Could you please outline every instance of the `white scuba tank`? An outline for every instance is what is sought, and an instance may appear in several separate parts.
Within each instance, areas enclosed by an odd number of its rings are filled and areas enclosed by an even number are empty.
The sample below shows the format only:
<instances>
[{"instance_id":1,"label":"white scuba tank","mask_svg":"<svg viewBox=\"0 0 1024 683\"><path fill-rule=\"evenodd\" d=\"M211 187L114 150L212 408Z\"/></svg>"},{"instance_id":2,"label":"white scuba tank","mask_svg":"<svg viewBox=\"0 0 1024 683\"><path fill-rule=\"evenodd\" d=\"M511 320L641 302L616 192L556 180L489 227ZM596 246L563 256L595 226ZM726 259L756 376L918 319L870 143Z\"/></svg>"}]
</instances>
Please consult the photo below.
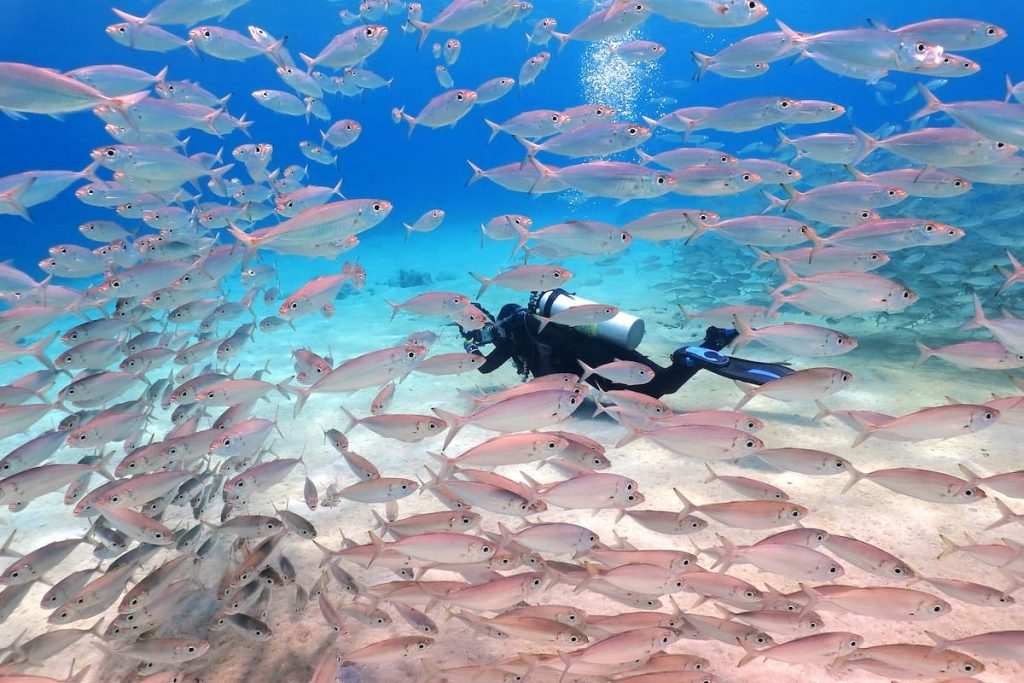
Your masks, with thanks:
<instances>
[{"instance_id":1,"label":"white scuba tank","mask_svg":"<svg viewBox=\"0 0 1024 683\"><path fill-rule=\"evenodd\" d=\"M617 315L606 321L599 323L593 328L595 336L624 347L633 350L639 345L645 333L645 325L643 319L621 311ZM564 310L578 306L598 303L569 293L561 289L557 289L539 293L537 300L536 313L546 318ZM586 328L575 328L585 332Z\"/></svg>"}]
</instances>

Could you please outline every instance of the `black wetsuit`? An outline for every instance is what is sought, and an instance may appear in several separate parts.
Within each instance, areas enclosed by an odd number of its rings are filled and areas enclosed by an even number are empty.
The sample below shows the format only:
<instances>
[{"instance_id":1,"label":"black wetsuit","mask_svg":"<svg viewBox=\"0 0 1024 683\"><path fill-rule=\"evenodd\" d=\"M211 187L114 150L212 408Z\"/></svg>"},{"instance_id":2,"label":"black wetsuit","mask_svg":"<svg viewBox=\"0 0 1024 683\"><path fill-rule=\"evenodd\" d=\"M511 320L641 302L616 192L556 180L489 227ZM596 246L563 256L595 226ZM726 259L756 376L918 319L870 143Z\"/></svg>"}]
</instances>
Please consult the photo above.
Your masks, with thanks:
<instances>
[{"instance_id":1,"label":"black wetsuit","mask_svg":"<svg viewBox=\"0 0 1024 683\"><path fill-rule=\"evenodd\" d=\"M713 354L728 365L733 365L732 372L719 371L685 351L696 346L714 352L726 347L737 335L735 330L709 327L704 340L694 345L682 347L672 354L670 365L664 368L642 354L601 338L589 335L577 328L550 323L539 333L540 321L524 307L510 303L502 308L492 328L465 334L467 350L479 353L479 343L493 343L495 347L478 369L482 373L490 373L511 359L521 375L538 377L558 373L582 374L581 361L593 369L616 359L634 361L646 365L654 371L654 379L644 384L626 386L592 374L586 381L603 390L628 389L655 397L675 392L701 369L707 368L724 375L758 384L791 372L790 368L769 364L761 364ZM760 374L749 375L751 365L761 368Z\"/></svg>"}]
</instances>

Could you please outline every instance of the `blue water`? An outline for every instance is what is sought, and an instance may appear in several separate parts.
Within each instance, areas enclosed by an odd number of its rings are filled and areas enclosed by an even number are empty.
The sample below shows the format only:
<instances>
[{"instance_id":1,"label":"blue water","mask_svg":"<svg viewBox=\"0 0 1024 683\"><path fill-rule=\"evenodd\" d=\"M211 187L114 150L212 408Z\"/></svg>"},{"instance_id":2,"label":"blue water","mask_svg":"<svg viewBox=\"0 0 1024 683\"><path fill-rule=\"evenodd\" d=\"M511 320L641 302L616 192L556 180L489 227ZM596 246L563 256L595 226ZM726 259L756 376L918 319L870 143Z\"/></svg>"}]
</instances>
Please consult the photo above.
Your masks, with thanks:
<instances>
[{"instance_id":1,"label":"blue water","mask_svg":"<svg viewBox=\"0 0 1024 683\"><path fill-rule=\"evenodd\" d=\"M506 191L485 181L464 189L470 174L465 158L487 169L522 157L521 147L504 133L488 146L483 117L500 122L522 111L539 108L562 109L586 101L580 77L593 67L586 43L571 42L532 86L470 112L454 129L419 129L407 140L407 126L391 123L390 108L403 105L413 114L440 91L429 46L446 35L432 33L423 49L416 50L417 37L401 33L398 20L389 18L390 36L366 66L394 82L390 90L366 91L361 98L327 97L334 118L356 118L365 129L357 144L339 152L339 171L311 163L310 181L333 186L340 172L347 197L385 197L396 205L392 215L366 239L400 235L402 221L411 222L434 205L447 211L446 229L430 237L460 245L483 217L503 213L550 215L554 221L567 212L564 200L551 196L532 197ZM874 88L824 71L808 60L794 65L779 61L761 78L733 80L711 75L683 90L665 86L665 80L689 81L694 71L690 49L710 54L747 35L773 30L772 18L780 18L800 32L859 26L869 17L895 26L930 17L964 15L959 4L951 1L830 3L826 12L818 2L792 0L769 3L770 17L754 25L736 29L708 30L654 18L638 29L644 38L664 43L669 50L653 69L635 69L642 82L635 99L607 104L627 104L635 115L655 116L681 106L723 104L741 97L771 95L825 99L843 104L853 115L829 123L792 128L800 134L823 131L848 131L851 121L868 132L886 123L901 124L921 100L883 109L876 101ZM59 0L47 3L7 0L1 27L2 59L67 70L90 64L125 63L153 73L169 65L171 79L192 79L218 95L232 94L229 112L256 120L252 139L274 144L274 165L308 164L296 146L299 139L319 140L319 122L278 115L253 103L250 92L260 88L283 88L270 61L259 57L245 62L224 62L205 55L201 60L184 49L162 54L130 50L108 39L102 28L118 20L105 0ZM86 112L66 116L64 122L37 115L21 122L0 117L0 137L4 143L0 175L35 169L80 169L86 165L89 151L108 142L101 122ZM475 30L462 35L462 57L450 70L457 87L472 88L500 74L516 77L523 61L541 48L526 52L523 32L542 16L556 16L560 30L568 30L586 16L590 2L538 2L531 17L507 30ZM289 50L316 53L342 26L336 10L355 3L302 2L300 12L274 0L254 0L230 15L223 25L244 33L251 22L279 37L287 35ZM0 216L0 234L19 246L4 254L26 269L35 265L52 243L78 240L77 226L85 220L110 217L105 210L80 205L70 190L54 201L34 209L32 226L16 216ZM1024 25L1024 15L1007 3L995 3L977 16L1005 25L1011 38L972 55L984 65L974 77L953 80L938 94L946 100L1002 98L1004 73L1019 63L1016 25ZM237 132L222 140L194 131L188 152L229 150L247 141ZM708 133L734 151L755 140L776 143L771 128L748 134ZM634 202L621 213L628 220L652 209L695 204L695 200L674 197L652 202ZM603 216L615 202L596 198L581 207L588 218ZM896 73L886 79L900 96L921 77ZM143 15L153 3L121 4L126 12ZM679 104L659 107L649 104L657 97L674 97ZM426 2L427 18L442 4Z\"/></svg>"}]
</instances>

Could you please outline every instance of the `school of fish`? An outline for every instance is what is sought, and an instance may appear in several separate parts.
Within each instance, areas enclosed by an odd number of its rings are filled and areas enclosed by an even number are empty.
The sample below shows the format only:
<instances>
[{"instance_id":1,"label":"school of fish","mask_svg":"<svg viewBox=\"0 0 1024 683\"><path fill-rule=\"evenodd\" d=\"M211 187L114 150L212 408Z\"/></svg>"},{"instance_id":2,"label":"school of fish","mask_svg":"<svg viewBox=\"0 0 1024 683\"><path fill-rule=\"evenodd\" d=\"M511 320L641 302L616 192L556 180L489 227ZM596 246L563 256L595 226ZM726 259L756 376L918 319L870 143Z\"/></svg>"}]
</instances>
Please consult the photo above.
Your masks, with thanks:
<instances>
[{"instance_id":1,"label":"school of fish","mask_svg":"<svg viewBox=\"0 0 1024 683\"><path fill-rule=\"evenodd\" d=\"M982 403L920 399L920 409L897 415L835 407L860 378L840 365L863 341L840 329L846 320L897 318L962 280L938 254L980 223L961 224L941 203L986 186L1024 185L1024 86L1007 78L1006 100L949 101L934 94L947 81L980 71L972 56L1008 37L1003 27L983 21L933 17L899 28L873 24L805 34L796 16L708 55L701 47L615 39L650 21L728 30L771 20L760 0L609 0L571 28L524 0L456 0L430 8L398 0L343 3L337 35L322 50L245 23L248 0L161 0L140 16L118 8L106 34L130 51L192 50L206 61L262 62L268 87L250 93L211 93L183 74L147 73L124 64L86 65L63 74L42 65L0 62L0 110L11 117L96 115L111 138L75 171L30 170L0 179L0 212L32 220L32 209L71 188L81 203L117 214L80 225L81 243L55 244L39 263L43 278L0 263L0 408L0 504L4 504L0 621L4 630L0 682L173 681L686 682L764 680L1022 680L1024 632L956 621L967 610L1016 610L1014 595L1024 584L1023 506L1024 469L990 471L947 459L912 468L902 449L953 437L967 451L982 429L1024 426L1024 394L996 395ZM712 235L751 249L745 268L773 265L770 290L701 312L680 305L682 320L736 328L735 353L751 345L792 362L797 372L762 385L728 385L734 405L683 410L635 391L601 391L601 379L634 386L651 380L650 367L624 360L484 391L473 391L480 355L443 349L443 326L484 327L484 292L552 290L574 279L562 259L585 257L610 268L641 241L669 250L707 249ZM513 137L524 153L493 169L469 162L468 187L482 180L528 195L573 191L611 204L685 196L622 226L575 216L541 227L526 215L480 216L480 241L506 241L517 264L494 274L465 257L460 292L434 289L378 307L382 319L413 316L427 329L354 354L341 342L300 335L289 361L256 352L267 366L240 371L242 355L314 318L344 324L346 297L366 296L367 269L356 260L361 234L386 222L397 206L384 197L342 197L341 184L313 186L294 154L258 140L278 116L305 118L321 136L295 143L302 157L331 169L369 126L405 137L476 121L481 135ZM491 120L486 105L544 83L546 67L564 51L603 41L625 63L655 62L669 50L692 50L696 79L757 77L797 59L880 89L890 71L915 74L921 107L901 129L803 134L802 127L849 115L842 103L779 96L695 104L631 122L597 102ZM1024 276L1009 239L1005 256L981 259L969 286L970 317L932 300L955 343L916 339L920 364L935 358L973 373L1024 368L1024 320L997 310ZM930 534L942 571L925 574L905 548L860 540L772 482L779 472L806 485L840 477L835 502L870 494L884 525L886 500L910 500L924 511L960 504L962 538ZM372 72L373 54L401 40L419 42L421 59L434 60L440 93L427 102L392 103L375 119L334 118L330 106L403 77ZM528 53L518 66L470 89L456 86L450 69L463 55L459 34L488 30L525 31ZM447 376L461 390L421 395L404 413L391 411L400 382L417 375ZM795 155L788 165L763 144L733 155L704 134L761 131ZM277 255L346 261L331 274L296 282L279 277ZM593 325L620 312L612 300L541 319L541 325ZM633 456L655 448L688 474L629 477ZM741 410L750 405L811 426L790 442L769 438L771 421ZM877 271L897 257L936 286L919 292ZM443 227L445 210L434 207L402 224L407 242ZM39 545L39 509L50 508L76 533ZM825 450L813 431L827 425L847 441L840 453ZM240 651L258 663L237 676L217 667ZM400 467L377 468L397 442L415 450ZM333 424L304 423L314 404L332 405ZM229 154L184 151L189 134L199 146L234 143ZM664 135L676 145L654 154L642 147ZM583 434L602 412L604 441ZM888 457L858 457L882 441Z\"/></svg>"}]
</instances>

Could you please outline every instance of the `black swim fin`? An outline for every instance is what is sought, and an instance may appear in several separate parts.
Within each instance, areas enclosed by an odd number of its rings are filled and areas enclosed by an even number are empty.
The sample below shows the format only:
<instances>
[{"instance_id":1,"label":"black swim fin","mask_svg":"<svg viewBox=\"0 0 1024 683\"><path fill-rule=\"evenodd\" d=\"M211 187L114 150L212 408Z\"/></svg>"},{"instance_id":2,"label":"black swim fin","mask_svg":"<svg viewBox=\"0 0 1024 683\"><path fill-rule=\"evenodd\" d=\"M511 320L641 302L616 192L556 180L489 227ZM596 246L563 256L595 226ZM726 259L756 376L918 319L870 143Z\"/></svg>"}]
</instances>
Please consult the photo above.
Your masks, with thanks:
<instances>
[{"instance_id":1,"label":"black swim fin","mask_svg":"<svg viewBox=\"0 0 1024 683\"><path fill-rule=\"evenodd\" d=\"M772 380L791 374L794 370L786 365L756 361L724 355L715 350L697 346L689 346L682 349L682 356L690 363L700 368L728 378L752 384L761 385Z\"/></svg>"}]
</instances>

